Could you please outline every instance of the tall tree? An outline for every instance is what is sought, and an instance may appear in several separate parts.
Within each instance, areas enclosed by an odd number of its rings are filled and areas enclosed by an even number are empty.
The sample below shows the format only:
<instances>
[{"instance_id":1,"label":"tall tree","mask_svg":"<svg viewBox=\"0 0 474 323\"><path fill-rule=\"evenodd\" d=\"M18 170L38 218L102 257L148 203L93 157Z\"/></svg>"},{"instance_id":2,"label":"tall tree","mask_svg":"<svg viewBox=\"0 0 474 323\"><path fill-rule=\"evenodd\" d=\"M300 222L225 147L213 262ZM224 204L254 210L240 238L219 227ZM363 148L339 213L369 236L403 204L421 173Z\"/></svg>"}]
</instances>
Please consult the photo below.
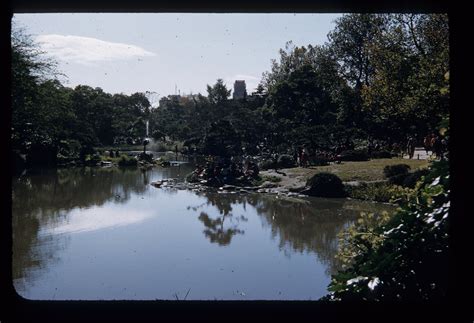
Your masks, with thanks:
<instances>
[{"instance_id":1,"label":"tall tree","mask_svg":"<svg viewBox=\"0 0 474 323\"><path fill-rule=\"evenodd\" d=\"M227 88L222 79L217 79L216 83L213 86L207 85L208 98L211 103L214 104L218 104L227 101L230 95L231 91L231 90Z\"/></svg>"},{"instance_id":2,"label":"tall tree","mask_svg":"<svg viewBox=\"0 0 474 323\"><path fill-rule=\"evenodd\" d=\"M362 93L363 104L371 122L378 131L380 137L388 134L401 140L409 134L425 134L436 129L443 116L447 115L449 103L449 64L448 23L446 15L409 15L389 15L389 28L378 35L371 45L372 61L375 72L373 82L363 88Z\"/></svg>"}]
</instances>

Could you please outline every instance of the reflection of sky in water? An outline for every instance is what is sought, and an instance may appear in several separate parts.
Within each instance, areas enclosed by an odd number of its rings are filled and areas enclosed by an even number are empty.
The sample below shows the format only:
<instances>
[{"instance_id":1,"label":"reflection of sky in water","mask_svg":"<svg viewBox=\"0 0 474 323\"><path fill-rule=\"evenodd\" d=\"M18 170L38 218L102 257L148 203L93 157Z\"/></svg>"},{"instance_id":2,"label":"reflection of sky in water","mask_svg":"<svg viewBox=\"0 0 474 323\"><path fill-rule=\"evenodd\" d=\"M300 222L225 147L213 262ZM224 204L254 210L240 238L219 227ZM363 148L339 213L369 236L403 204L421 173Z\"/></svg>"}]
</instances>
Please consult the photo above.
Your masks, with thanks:
<instances>
[{"instance_id":1,"label":"reflection of sky in water","mask_svg":"<svg viewBox=\"0 0 474 323\"><path fill-rule=\"evenodd\" d=\"M153 216L153 212L134 211L111 205L105 205L107 206L78 210L80 209L75 209L68 214L66 219L61 222L54 225L54 227L48 227L42 230L41 234L50 234L73 233L91 231L132 224L143 221Z\"/></svg>"},{"instance_id":2,"label":"reflection of sky in water","mask_svg":"<svg viewBox=\"0 0 474 323\"><path fill-rule=\"evenodd\" d=\"M100 206L93 206L85 208L75 208L65 214L59 222L45 224L39 233L43 235L52 234L74 233L87 232L126 226L140 223L165 213L170 209L184 206L181 200L172 199L172 195L179 193L155 188L150 186L146 191L141 194L132 194L125 204L112 200ZM180 194L189 197L195 195L193 193L181 191Z\"/></svg>"}]
</instances>

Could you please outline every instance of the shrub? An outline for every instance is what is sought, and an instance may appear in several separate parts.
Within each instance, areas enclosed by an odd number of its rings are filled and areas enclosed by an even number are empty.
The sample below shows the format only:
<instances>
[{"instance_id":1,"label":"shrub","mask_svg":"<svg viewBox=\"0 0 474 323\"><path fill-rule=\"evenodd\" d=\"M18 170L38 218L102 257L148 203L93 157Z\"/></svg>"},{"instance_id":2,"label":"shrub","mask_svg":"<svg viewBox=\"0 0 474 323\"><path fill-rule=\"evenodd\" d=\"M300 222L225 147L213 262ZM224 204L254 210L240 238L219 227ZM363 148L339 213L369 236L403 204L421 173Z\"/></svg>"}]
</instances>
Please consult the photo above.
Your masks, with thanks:
<instances>
[{"instance_id":1,"label":"shrub","mask_svg":"<svg viewBox=\"0 0 474 323\"><path fill-rule=\"evenodd\" d=\"M397 164L395 165L388 165L384 167L383 171L384 175L386 178L390 178L399 175L407 175L410 168L410 166L406 164Z\"/></svg>"},{"instance_id":2,"label":"shrub","mask_svg":"<svg viewBox=\"0 0 474 323\"><path fill-rule=\"evenodd\" d=\"M292 156L283 154L278 157L277 164L278 168L288 168L295 167L295 162Z\"/></svg>"},{"instance_id":3,"label":"shrub","mask_svg":"<svg viewBox=\"0 0 474 323\"><path fill-rule=\"evenodd\" d=\"M101 158L99 154L91 154L93 155L88 155L85 160L86 165L92 166L96 166L101 160Z\"/></svg>"},{"instance_id":4,"label":"shrub","mask_svg":"<svg viewBox=\"0 0 474 323\"><path fill-rule=\"evenodd\" d=\"M390 185L386 183L380 182L378 183L362 183L357 186L348 185L344 188L348 196L355 199L367 200L381 202L389 202L391 198L391 193L389 190Z\"/></svg>"},{"instance_id":5,"label":"shrub","mask_svg":"<svg viewBox=\"0 0 474 323\"><path fill-rule=\"evenodd\" d=\"M329 165L330 159L326 156L322 154L316 154L316 155L310 158L309 160L309 164L312 166L325 166Z\"/></svg>"},{"instance_id":6,"label":"shrub","mask_svg":"<svg viewBox=\"0 0 474 323\"><path fill-rule=\"evenodd\" d=\"M395 185L402 186L404 181L409 174L407 173L405 174L401 174L393 176L388 178L388 182L393 185Z\"/></svg>"},{"instance_id":7,"label":"shrub","mask_svg":"<svg viewBox=\"0 0 474 323\"><path fill-rule=\"evenodd\" d=\"M140 161L144 161L149 163L153 163L153 155L148 153L140 153L138 157L138 158Z\"/></svg>"},{"instance_id":8,"label":"shrub","mask_svg":"<svg viewBox=\"0 0 474 323\"><path fill-rule=\"evenodd\" d=\"M450 200L449 165L443 161L434 163L429 173L416 186L409 198L386 223L372 224L372 219L365 219L351 230L357 233L349 231L343 235L340 244L343 248L339 257L345 257L346 269L332 276L332 280L329 289L332 293L323 299L330 300L402 301L435 301L446 300L449 283L449 222ZM365 222L370 224L364 227Z\"/></svg>"},{"instance_id":9,"label":"shrub","mask_svg":"<svg viewBox=\"0 0 474 323\"><path fill-rule=\"evenodd\" d=\"M342 270L352 266L357 255L362 252L367 252L381 245L383 241L383 236L375 234L373 234L374 230L379 227L387 224L393 215L385 211L377 216L375 214L362 212L359 219L352 225L345 230L341 231L338 235L339 244L338 251L335 257L341 261L342 265Z\"/></svg>"},{"instance_id":10,"label":"shrub","mask_svg":"<svg viewBox=\"0 0 474 323\"><path fill-rule=\"evenodd\" d=\"M419 169L413 172L408 174L404 179L402 185L404 187L414 188L417 182L421 180L423 176L425 176L429 174L429 170L425 168L426 169Z\"/></svg>"},{"instance_id":11,"label":"shrub","mask_svg":"<svg viewBox=\"0 0 474 323\"><path fill-rule=\"evenodd\" d=\"M344 185L339 177L331 173L322 172L315 175L307 181L307 185L310 188L307 190L307 194L312 196L327 197L343 197L346 195L344 189Z\"/></svg>"},{"instance_id":12,"label":"shrub","mask_svg":"<svg viewBox=\"0 0 474 323\"><path fill-rule=\"evenodd\" d=\"M347 151L343 151L340 155L340 160L343 161L366 161L370 158L365 150L345 150Z\"/></svg>"},{"instance_id":13,"label":"shrub","mask_svg":"<svg viewBox=\"0 0 474 323\"><path fill-rule=\"evenodd\" d=\"M385 150L380 150L382 151L375 151L371 153L370 157L374 159L389 158L395 157L396 155L389 151Z\"/></svg>"},{"instance_id":14,"label":"shrub","mask_svg":"<svg viewBox=\"0 0 474 323\"><path fill-rule=\"evenodd\" d=\"M125 155L121 155L121 156L118 162L118 165L123 167L124 166L137 166L138 160L134 158L131 158Z\"/></svg>"},{"instance_id":15,"label":"shrub","mask_svg":"<svg viewBox=\"0 0 474 323\"><path fill-rule=\"evenodd\" d=\"M266 159L259 162L258 165L261 170L266 170L275 168L275 162L273 160L269 159Z\"/></svg>"},{"instance_id":16,"label":"shrub","mask_svg":"<svg viewBox=\"0 0 474 323\"><path fill-rule=\"evenodd\" d=\"M374 183L362 183L357 186L351 186L349 185L345 186L345 190L348 196L352 198L357 199L373 201L387 203L401 203L405 202L413 191L412 189L386 183L382 182L378 182Z\"/></svg>"}]
</instances>

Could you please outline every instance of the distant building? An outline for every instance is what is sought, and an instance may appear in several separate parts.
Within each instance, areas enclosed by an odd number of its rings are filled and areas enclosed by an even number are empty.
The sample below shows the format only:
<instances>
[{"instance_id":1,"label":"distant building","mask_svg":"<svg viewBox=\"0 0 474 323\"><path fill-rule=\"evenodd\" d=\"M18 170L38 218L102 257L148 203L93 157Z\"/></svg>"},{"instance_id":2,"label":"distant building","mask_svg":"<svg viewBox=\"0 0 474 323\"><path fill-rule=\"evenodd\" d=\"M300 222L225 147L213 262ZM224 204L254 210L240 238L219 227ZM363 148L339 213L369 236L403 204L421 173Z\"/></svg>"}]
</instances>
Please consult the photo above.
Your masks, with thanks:
<instances>
[{"instance_id":1,"label":"distant building","mask_svg":"<svg viewBox=\"0 0 474 323\"><path fill-rule=\"evenodd\" d=\"M200 100L200 94L184 94L182 95L169 95L165 97L162 97L159 101L159 107L163 107L171 103L185 105L190 103L195 102Z\"/></svg>"},{"instance_id":2,"label":"distant building","mask_svg":"<svg viewBox=\"0 0 474 323\"><path fill-rule=\"evenodd\" d=\"M243 99L247 97L246 87L245 80L236 80L234 84L233 99Z\"/></svg>"}]
</instances>

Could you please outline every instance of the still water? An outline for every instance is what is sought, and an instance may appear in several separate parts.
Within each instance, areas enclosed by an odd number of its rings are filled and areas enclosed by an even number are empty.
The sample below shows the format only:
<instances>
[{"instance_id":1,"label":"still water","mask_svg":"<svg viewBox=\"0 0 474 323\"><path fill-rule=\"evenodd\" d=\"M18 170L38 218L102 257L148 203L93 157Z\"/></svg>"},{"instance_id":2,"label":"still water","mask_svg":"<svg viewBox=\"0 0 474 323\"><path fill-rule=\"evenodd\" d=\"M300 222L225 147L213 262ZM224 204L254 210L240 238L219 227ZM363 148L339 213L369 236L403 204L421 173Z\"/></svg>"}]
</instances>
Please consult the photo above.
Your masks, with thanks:
<instances>
[{"instance_id":1,"label":"still water","mask_svg":"<svg viewBox=\"0 0 474 323\"><path fill-rule=\"evenodd\" d=\"M334 258L337 248L337 233L355 220L361 211L380 212L384 210L393 211L390 206L343 199L304 198L293 199L255 193L245 194L223 194L153 187L148 183L165 178L182 178L194 169L189 163L177 167L148 169L81 168L38 171L13 179L12 195L13 237L13 283L18 293L27 299L64 300L121 300L126 299L149 300L162 299L215 300L315 300L326 294L331 274L340 266Z\"/></svg>"}]
</instances>

